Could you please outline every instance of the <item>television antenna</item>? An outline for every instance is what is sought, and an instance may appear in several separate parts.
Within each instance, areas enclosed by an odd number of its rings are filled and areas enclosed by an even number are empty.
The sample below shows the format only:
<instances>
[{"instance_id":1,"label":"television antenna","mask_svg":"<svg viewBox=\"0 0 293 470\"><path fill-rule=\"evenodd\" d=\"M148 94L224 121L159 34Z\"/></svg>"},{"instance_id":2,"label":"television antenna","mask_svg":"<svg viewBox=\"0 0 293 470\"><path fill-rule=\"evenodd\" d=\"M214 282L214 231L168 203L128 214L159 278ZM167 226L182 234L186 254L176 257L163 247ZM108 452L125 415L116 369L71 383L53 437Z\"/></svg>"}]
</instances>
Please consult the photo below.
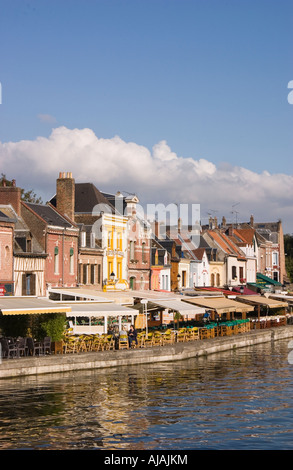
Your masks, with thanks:
<instances>
[{"instance_id":1,"label":"television antenna","mask_svg":"<svg viewBox=\"0 0 293 470\"><path fill-rule=\"evenodd\" d=\"M237 214L239 214L239 212L233 209L236 207L236 206L240 204L240 202L236 203L232 205L232 209L231 213L234 214L236 214L235 218L236 226L236 228L238 223L237 218ZM232 229L234 226L233 221L233 217L232 220Z\"/></svg>"}]
</instances>

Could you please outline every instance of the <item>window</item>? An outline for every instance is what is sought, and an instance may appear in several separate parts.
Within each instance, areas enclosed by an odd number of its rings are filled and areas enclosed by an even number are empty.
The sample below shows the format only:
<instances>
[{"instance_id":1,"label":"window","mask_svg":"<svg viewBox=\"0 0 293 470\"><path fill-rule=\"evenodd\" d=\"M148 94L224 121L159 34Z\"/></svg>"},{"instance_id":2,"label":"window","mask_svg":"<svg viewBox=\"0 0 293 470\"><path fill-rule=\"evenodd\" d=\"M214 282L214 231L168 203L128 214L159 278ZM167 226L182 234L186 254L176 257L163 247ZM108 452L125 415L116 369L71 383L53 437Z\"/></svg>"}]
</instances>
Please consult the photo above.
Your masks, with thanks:
<instances>
[{"instance_id":1,"label":"window","mask_svg":"<svg viewBox=\"0 0 293 470\"><path fill-rule=\"evenodd\" d=\"M216 275L216 280L218 288L220 285L220 275L218 272Z\"/></svg>"},{"instance_id":2,"label":"window","mask_svg":"<svg viewBox=\"0 0 293 470\"><path fill-rule=\"evenodd\" d=\"M273 252L272 255L272 262L273 266L278 266L278 252Z\"/></svg>"},{"instance_id":3,"label":"window","mask_svg":"<svg viewBox=\"0 0 293 470\"><path fill-rule=\"evenodd\" d=\"M120 281L122 278L122 264L119 260L117 263L117 276Z\"/></svg>"},{"instance_id":4,"label":"window","mask_svg":"<svg viewBox=\"0 0 293 470\"><path fill-rule=\"evenodd\" d=\"M26 273L22 275L22 295L36 295L36 275L33 273Z\"/></svg>"},{"instance_id":5,"label":"window","mask_svg":"<svg viewBox=\"0 0 293 470\"><path fill-rule=\"evenodd\" d=\"M87 264L83 264L83 284L87 284L88 280L88 266Z\"/></svg>"},{"instance_id":6,"label":"window","mask_svg":"<svg viewBox=\"0 0 293 470\"><path fill-rule=\"evenodd\" d=\"M110 261L108 263L108 279L110 279L110 276L113 271L113 263L114 262Z\"/></svg>"},{"instance_id":7,"label":"window","mask_svg":"<svg viewBox=\"0 0 293 470\"><path fill-rule=\"evenodd\" d=\"M74 274L74 249L72 248L70 248L70 274Z\"/></svg>"},{"instance_id":8,"label":"window","mask_svg":"<svg viewBox=\"0 0 293 470\"><path fill-rule=\"evenodd\" d=\"M232 266L232 279L237 279L237 273L236 266Z\"/></svg>"},{"instance_id":9,"label":"window","mask_svg":"<svg viewBox=\"0 0 293 470\"><path fill-rule=\"evenodd\" d=\"M91 232L90 237L90 246L91 248L95 248L95 233L93 232Z\"/></svg>"},{"instance_id":10,"label":"window","mask_svg":"<svg viewBox=\"0 0 293 470\"><path fill-rule=\"evenodd\" d=\"M86 233L87 232L83 231L81 233L81 247L86 247Z\"/></svg>"},{"instance_id":11,"label":"window","mask_svg":"<svg viewBox=\"0 0 293 470\"><path fill-rule=\"evenodd\" d=\"M130 241L130 260L134 260L135 252L135 243L134 241Z\"/></svg>"},{"instance_id":12,"label":"window","mask_svg":"<svg viewBox=\"0 0 293 470\"><path fill-rule=\"evenodd\" d=\"M55 247L54 252L54 274L59 274L59 251L58 247Z\"/></svg>"},{"instance_id":13,"label":"window","mask_svg":"<svg viewBox=\"0 0 293 470\"><path fill-rule=\"evenodd\" d=\"M91 264L91 284L95 284L95 278L96 266L93 264Z\"/></svg>"},{"instance_id":14,"label":"window","mask_svg":"<svg viewBox=\"0 0 293 470\"><path fill-rule=\"evenodd\" d=\"M120 251L122 251L122 234L121 232L117 232L117 249Z\"/></svg>"},{"instance_id":15,"label":"window","mask_svg":"<svg viewBox=\"0 0 293 470\"><path fill-rule=\"evenodd\" d=\"M98 284L102 283L101 282L101 266L102 265L98 264Z\"/></svg>"},{"instance_id":16,"label":"window","mask_svg":"<svg viewBox=\"0 0 293 470\"><path fill-rule=\"evenodd\" d=\"M186 271L184 270L182 270L182 287L186 287Z\"/></svg>"},{"instance_id":17,"label":"window","mask_svg":"<svg viewBox=\"0 0 293 470\"><path fill-rule=\"evenodd\" d=\"M144 241L142 244L142 262L146 262L146 258L145 249L146 244Z\"/></svg>"},{"instance_id":18,"label":"window","mask_svg":"<svg viewBox=\"0 0 293 470\"><path fill-rule=\"evenodd\" d=\"M112 231L108 231L108 249L113 249L113 244Z\"/></svg>"},{"instance_id":19,"label":"window","mask_svg":"<svg viewBox=\"0 0 293 470\"><path fill-rule=\"evenodd\" d=\"M243 275L244 272L243 267L239 267L239 278L242 279L244 278L244 273Z\"/></svg>"},{"instance_id":20,"label":"window","mask_svg":"<svg viewBox=\"0 0 293 470\"><path fill-rule=\"evenodd\" d=\"M32 252L32 241L31 239L27 239L26 242L26 251L28 252Z\"/></svg>"}]
</instances>

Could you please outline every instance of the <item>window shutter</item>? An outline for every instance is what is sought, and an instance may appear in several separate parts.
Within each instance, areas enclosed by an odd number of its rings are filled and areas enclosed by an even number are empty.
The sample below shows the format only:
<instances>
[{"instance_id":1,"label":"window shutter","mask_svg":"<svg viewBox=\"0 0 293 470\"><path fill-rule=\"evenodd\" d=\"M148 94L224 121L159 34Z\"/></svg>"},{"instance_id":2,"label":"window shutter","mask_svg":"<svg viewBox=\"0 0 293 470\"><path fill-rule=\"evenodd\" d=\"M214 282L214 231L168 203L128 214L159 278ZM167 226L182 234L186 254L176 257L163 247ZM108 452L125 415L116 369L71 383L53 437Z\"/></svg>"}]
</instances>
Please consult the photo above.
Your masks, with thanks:
<instances>
[{"instance_id":1,"label":"window shutter","mask_svg":"<svg viewBox=\"0 0 293 470\"><path fill-rule=\"evenodd\" d=\"M26 294L26 274L22 274L22 295L25 296Z\"/></svg>"}]
</instances>

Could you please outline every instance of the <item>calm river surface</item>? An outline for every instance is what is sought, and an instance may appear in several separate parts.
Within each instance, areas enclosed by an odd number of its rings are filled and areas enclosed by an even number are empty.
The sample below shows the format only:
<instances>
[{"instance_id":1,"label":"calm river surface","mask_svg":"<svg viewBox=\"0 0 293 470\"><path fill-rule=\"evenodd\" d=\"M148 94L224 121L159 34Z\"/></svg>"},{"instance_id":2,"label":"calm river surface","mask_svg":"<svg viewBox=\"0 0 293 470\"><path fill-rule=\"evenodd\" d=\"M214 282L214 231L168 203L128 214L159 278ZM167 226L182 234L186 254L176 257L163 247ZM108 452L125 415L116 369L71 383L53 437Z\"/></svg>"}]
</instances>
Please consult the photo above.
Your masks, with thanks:
<instances>
[{"instance_id":1,"label":"calm river surface","mask_svg":"<svg viewBox=\"0 0 293 470\"><path fill-rule=\"evenodd\" d=\"M192 359L178 362L108 369L7 380L0 380L0 449L67 450L75 449L136 450L166 450L229 449L242 450L265 449L293 450L293 365L288 362L288 340L250 347L197 359Z\"/></svg>"}]
</instances>

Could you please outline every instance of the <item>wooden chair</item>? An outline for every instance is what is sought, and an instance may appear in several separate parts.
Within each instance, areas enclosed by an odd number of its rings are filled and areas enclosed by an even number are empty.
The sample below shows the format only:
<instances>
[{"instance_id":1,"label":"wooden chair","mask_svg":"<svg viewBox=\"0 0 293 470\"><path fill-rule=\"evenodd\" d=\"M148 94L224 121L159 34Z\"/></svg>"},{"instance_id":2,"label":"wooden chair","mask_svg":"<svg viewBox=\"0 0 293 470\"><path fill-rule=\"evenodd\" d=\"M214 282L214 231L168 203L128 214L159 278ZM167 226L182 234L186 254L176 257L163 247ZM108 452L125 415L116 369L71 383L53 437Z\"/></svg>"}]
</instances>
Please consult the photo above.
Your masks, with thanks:
<instances>
[{"instance_id":1,"label":"wooden chair","mask_svg":"<svg viewBox=\"0 0 293 470\"><path fill-rule=\"evenodd\" d=\"M127 335L123 336L120 336L118 340L118 346L119 350L122 349L129 349L129 344Z\"/></svg>"},{"instance_id":2,"label":"wooden chair","mask_svg":"<svg viewBox=\"0 0 293 470\"><path fill-rule=\"evenodd\" d=\"M161 346L163 345L163 341L162 336L160 332L155 332L153 335L153 346Z\"/></svg>"},{"instance_id":3,"label":"wooden chair","mask_svg":"<svg viewBox=\"0 0 293 470\"><path fill-rule=\"evenodd\" d=\"M146 347L153 346L154 342L153 341L153 333L149 333L145 336L144 343Z\"/></svg>"},{"instance_id":4,"label":"wooden chair","mask_svg":"<svg viewBox=\"0 0 293 470\"><path fill-rule=\"evenodd\" d=\"M68 353L77 353L78 351L79 341L78 337L72 336L68 337L64 337L63 342L63 351L65 354Z\"/></svg>"},{"instance_id":5,"label":"wooden chair","mask_svg":"<svg viewBox=\"0 0 293 470\"><path fill-rule=\"evenodd\" d=\"M113 336L111 335L107 335L104 339L104 350L111 350L115 349L115 341Z\"/></svg>"},{"instance_id":6,"label":"wooden chair","mask_svg":"<svg viewBox=\"0 0 293 470\"><path fill-rule=\"evenodd\" d=\"M186 330L184 329L180 329L177 334L177 342L184 342L186 339Z\"/></svg>"},{"instance_id":7,"label":"wooden chair","mask_svg":"<svg viewBox=\"0 0 293 470\"><path fill-rule=\"evenodd\" d=\"M171 344L175 343L175 333L173 331L169 330L168 330L162 334L162 345L169 344Z\"/></svg>"},{"instance_id":8,"label":"wooden chair","mask_svg":"<svg viewBox=\"0 0 293 470\"><path fill-rule=\"evenodd\" d=\"M196 327L192 328L187 330L186 340L189 341L198 340L199 338L199 329Z\"/></svg>"},{"instance_id":9,"label":"wooden chair","mask_svg":"<svg viewBox=\"0 0 293 470\"><path fill-rule=\"evenodd\" d=\"M137 337L138 345L138 346L136 347L141 348L145 347L145 333L138 333Z\"/></svg>"}]
</instances>

